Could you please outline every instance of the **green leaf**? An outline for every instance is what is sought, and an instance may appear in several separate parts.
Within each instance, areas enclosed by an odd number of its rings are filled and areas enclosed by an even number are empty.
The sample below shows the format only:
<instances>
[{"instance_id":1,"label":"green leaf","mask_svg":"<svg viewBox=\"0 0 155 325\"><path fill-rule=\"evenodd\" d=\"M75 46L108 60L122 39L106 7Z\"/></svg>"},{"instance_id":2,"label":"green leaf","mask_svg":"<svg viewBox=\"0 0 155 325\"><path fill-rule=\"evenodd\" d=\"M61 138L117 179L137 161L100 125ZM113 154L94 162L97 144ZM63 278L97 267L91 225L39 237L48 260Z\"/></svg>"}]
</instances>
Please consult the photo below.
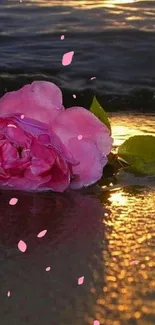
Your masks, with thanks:
<instances>
[{"instance_id":1,"label":"green leaf","mask_svg":"<svg viewBox=\"0 0 155 325\"><path fill-rule=\"evenodd\" d=\"M90 108L90 111L102 122L103 122L109 129L111 133L111 127L109 119L106 113L97 100L95 96L94 96L92 104Z\"/></svg>"},{"instance_id":2,"label":"green leaf","mask_svg":"<svg viewBox=\"0 0 155 325\"><path fill-rule=\"evenodd\" d=\"M140 135L138 136L134 136L125 141L119 148L118 151L118 156L119 156L127 161L130 165L129 169L133 172L137 172L143 175L155 175L155 137L154 137L150 135Z\"/></svg>"}]
</instances>

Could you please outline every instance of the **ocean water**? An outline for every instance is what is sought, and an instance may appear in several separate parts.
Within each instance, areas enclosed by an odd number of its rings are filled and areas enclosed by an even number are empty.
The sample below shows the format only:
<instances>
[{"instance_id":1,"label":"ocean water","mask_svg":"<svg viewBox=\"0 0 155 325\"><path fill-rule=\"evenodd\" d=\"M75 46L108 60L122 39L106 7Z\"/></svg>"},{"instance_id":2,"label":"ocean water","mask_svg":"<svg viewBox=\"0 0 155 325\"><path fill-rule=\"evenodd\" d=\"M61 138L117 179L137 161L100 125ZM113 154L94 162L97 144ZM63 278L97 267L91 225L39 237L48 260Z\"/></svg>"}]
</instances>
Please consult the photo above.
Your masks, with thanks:
<instances>
[{"instance_id":1,"label":"ocean water","mask_svg":"<svg viewBox=\"0 0 155 325\"><path fill-rule=\"evenodd\" d=\"M53 81L61 87L64 93L66 107L74 104L90 106L91 101L94 94L98 95L101 100L108 110L126 109L154 110L155 100L155 62L154 58L155 48L155 1L118 0L70 1L22 0L1 0L0 5L0 95L6 91L19 88L24 84L35 79L41 79ZM69 51L75 51L72 63L68 66L62 66L62 55ZM72 98L73 93L77 94L77 99ZM61 35L65 35L64 41L60 39ZM91 77L97 78L91 81Z\"/></svg>"}]
</instances>

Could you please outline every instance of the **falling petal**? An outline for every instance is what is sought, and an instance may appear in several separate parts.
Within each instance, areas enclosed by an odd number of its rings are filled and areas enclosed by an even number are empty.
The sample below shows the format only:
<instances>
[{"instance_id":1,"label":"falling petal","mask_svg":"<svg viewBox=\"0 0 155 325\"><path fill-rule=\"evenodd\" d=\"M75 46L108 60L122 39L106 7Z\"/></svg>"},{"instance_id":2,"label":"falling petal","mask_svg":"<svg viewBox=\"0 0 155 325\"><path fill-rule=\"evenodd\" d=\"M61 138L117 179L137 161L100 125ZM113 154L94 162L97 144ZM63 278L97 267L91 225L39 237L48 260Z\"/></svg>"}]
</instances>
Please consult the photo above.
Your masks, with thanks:
<instances>
[{"instance_id":1,"label":"falling petal","mask_svg":"<svg viewBox=\"0 0 155 325\"><path fill-rule=\"evenodd\" d=\"M51 269L51 267L47 267L46 270L46 271L50 271Z\"/></svg>"},{"instance_id":2,"label":"falling petal","mask_svg":"<svg viewBox=\"0 0 155 325\"><path fill-rule=\"evenodd\" d=\"M61 35L61 40L64 40L65 36L63 35Z\"/></svg>"},{"instance_id":3,"label":"falling petal","mask_svg":"<svg viewBox=\"0 0 155 325\"><path fill-rule=\"evenodd\" d=\"M84 280L84 276L83 276L78 279L78 283L79 285L83 284Z\"/></svg>"},{"instance_id":4,"label":"falling petal","mask_svg":"<svg viewBox=\"0 0 155 325\"><path fill-rule=\"evenodd\" d=\"M12 198L11 200L10 198L9 204L12 205L17 205L15 204L19 201L18 200L17 198Z\"/></svg>"},{"instance_id":5,"label":"falling petal","mask_svg":"<svg viewBox=\"0 0 155 325\"><path fill-rule=\"evenodd\" d=\"M81 135L79 135L78 138L78 140L82 140L83 136Z\"/></svg>"},{"instance_id":6,"label":"falling petal","mask_svg":"<svg viewBox=\"0 0 155 325\"><path fill-rule=\"evenodd\" d=\"M21 114L20 118L21 116L21 119L24 119L25 115L24 117L24 114Z\"/></svg>"},{"instance_id":7,"label":"falling petal","mask_svg":"<svg viewBox=\"0 0 155 325\"><path fill-rule=\"evenodd\" d=\"M100 322L97 320L95 320L94 323L94 325L100 325Z\"/></svg>"},{"instance_id":8,"label":"falling petal","mask_svg":"<svg viewBox=\"0 0 155 325\"><path fill-rule=\"evenodd\" d=\"M62 61L62 65L66 66L71 64L74 53L74 51L72 51L65 53L63 56Z\"/></svg>"},{"instance_id":9,"label":"falling petal","mask_svg":"<svg viewBox=\"0 0 155 325\"><path fill-rule=\"evenodd\" d=\"M77 95L73 94L73 98L76 98L76 96Z\"/></svg>"},{"instance_id":10,"label":"falling petal","mask_svg":"<svg viewBox=\"0 0 155 325\"><path fill-rule=\"evenodd\" d=\"M44 230L40 232L37 236L38 238L42 238L44 235L45 237L45 235L47 232L47 230Z\"/></svg>"},{"instance_id":11,"label":"falling petal","mask_svg":"<svg viewBox=\"0 0 155 325\"><path fill-rule=\"evenodd\" d=\"M9 298L11 294L10 291L8 291L7 295Z\"/></svg>"},{"instance_id":12,"label":"falling petal","mask_svg":"<svg viewBox=\"0 0 155 325\"><path fill-rule=\"evenodd\" d=\"M90 80L96 79L96 77L91 77Z\"/></svg>"},{"instance_id":13,"label":"falling petal","mask_svg":"<svg viewBox=\"0 0 155 325\"><path fill-rule=\"evenodd\" d=\"M27 248L27 246L25 242L21 240L20 240L18 244L18 248L21 252L25 252Z\"/></svg>"},{"instance_id":14,"label":"falling petal","mask_svg":"<svg viewBox=\"0 0 155 325\"><path fill-rule=\"evenodd\" d=\"M13 124L9 124L6 126L11 127L17 128L17 126Z\"/></svg>"}]
</instances>

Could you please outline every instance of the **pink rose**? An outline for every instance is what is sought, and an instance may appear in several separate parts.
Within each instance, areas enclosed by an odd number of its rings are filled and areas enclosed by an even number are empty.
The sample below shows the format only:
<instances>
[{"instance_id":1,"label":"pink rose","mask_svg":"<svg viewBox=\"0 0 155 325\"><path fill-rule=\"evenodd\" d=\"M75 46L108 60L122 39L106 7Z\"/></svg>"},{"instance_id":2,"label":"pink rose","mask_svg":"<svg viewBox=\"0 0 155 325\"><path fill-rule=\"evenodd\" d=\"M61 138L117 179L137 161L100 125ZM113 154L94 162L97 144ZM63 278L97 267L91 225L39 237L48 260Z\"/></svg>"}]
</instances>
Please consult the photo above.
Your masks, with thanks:
<instances>
[{"instance_id":1,"label":"pink rose","mask_svg":"<svg viewBox=\"0 0 155 325\"><path fill-rule=\"evenodd\" d=\"M73 177L72 168L77 163L69 152L64 146L56 135L48 130L47 125L32 119L27 118L21 119L20 115L16 115L12 116L6 116L0 117L0 185L7 187L14 187L18 189L33 190L45 190L49 189L56 191L62 192L69 186L70 182Z\"/></svg>"},{"instance_id":2,"label":"pink rose","mask_svg":"<svg viewBox=\"0 0 155 325\"><path fill-rule=\"evenodd\" d=\"M62 94L59 88L55 85L49 82L41 81L36 81L31 84L25 86L19 90L5 94L0 100L0 185L21 189L34 190L46 190L50 189L54 191L62 192L69 187L76 189L95 183L102 177L103 168L107 162L107 155L111 152L112 140L108 128L97 118L92 113L81 107L73 107L65 110L62 104Z\"/></svg>"}]
</instances>

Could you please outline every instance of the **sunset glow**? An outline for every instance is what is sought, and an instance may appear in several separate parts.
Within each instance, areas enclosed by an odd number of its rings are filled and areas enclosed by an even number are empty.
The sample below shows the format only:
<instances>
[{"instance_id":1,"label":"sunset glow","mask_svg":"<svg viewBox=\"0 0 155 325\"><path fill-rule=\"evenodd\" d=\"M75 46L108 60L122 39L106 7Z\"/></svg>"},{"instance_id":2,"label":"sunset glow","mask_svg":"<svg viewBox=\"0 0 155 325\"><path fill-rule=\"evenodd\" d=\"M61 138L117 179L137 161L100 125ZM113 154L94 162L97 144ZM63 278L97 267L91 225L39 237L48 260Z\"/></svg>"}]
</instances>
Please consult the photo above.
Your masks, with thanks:
<instances>
[{"instance_id":1,"label":"sunset glow","mask_svg":"<svg viewBox=\"0 0 155 325\"><path fill-rule=\"evenodd\" d=\"M67 2L67 6L68 6L81 9L87 9L103 7L107 7L111 8L127 4L131 4L136 3L141 1L142 2L146 0L97 0L99 1L88 0L82 1L84 0L70 0ZM63 0L52 1L52 4L51 1L43 0L29 0L30 3L36 4L39 6L49 6L47 7L56 6L66 6L66 2L61 1Z\"/></svg>"}]
</instances>

